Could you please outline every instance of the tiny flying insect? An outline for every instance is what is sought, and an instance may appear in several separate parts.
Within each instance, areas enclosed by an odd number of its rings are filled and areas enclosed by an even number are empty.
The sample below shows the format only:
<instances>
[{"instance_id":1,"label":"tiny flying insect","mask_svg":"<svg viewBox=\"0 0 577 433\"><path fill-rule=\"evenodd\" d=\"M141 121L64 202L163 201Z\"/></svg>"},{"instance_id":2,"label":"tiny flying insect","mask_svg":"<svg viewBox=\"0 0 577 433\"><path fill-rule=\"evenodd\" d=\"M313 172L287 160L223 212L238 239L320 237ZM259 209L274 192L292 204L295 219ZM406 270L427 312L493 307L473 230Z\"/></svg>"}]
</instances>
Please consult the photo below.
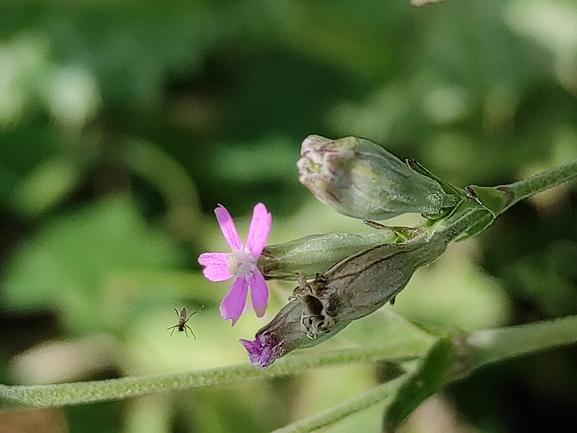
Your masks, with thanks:
<instances>
[{"instance_id":1,"label":"tiny flying insect","mask_svg":"<svg viewBox=\"0 0 577 433\"><path fill-rule=\"evenodd\" d=\"M193 315L200 310L198 309L192 312L187 316L187 311L185 307L183 307L180 312L180 314L176 308L174 308L178 318L178 324L172 326L167 328L167 330L172 330L170 335L171 337L175 330L178 330L179 333L184 331L186 336L188 337L187 330L191 330L190 331L192 335L196 340L196 336L190 327L187 323L192 315Z\"/></svg>"}]
</instances>

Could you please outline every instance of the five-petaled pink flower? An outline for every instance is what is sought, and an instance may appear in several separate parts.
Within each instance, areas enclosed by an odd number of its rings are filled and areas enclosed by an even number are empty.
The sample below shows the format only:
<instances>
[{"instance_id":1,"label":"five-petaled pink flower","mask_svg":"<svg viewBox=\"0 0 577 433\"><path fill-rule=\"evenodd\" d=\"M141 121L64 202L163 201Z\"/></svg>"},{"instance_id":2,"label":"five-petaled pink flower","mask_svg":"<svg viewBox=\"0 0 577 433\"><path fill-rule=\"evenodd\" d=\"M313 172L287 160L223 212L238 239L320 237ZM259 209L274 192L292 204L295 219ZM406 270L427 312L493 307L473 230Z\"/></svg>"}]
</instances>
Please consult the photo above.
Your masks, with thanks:
<instances>
[{"instance_id":1,"label":"five-petaled pink flower","mask_svg":"<svg viewBox=\"0 0 577 433\"><path fill-rule=\"evenodd\" d=\"M205 277L212 281L222 281L236 277L228 293L221 302L220 309L221 315L225 320L232 319L232 326L236 323L245 308L248 291L250 285L252 305L258 317L263 317L268 301L268 288L264 278L257 266L257 261L263 250L270 231L272 219L264 204L258 203L254 208L247 239L246 246L243 246L230 213L224 206L220 205L214 210L221 230L227 242L232 249L232 253L207 253L201 254L198 260L205 268L203 272Z\"/></svg>"}]
</instances>

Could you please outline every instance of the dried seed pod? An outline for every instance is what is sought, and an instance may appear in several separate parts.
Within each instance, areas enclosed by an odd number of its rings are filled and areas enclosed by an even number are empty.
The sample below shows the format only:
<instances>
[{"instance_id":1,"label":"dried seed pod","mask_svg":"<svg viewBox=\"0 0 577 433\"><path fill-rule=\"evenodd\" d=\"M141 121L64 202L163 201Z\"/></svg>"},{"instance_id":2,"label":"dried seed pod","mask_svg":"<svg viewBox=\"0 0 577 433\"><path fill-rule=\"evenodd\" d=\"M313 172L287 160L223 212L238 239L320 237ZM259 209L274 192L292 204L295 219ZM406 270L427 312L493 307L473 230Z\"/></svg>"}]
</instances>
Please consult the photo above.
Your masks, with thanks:
<instances>
[{"instance_id":1,"label":"dried seed pod","mask_svg":"<svg viewBox=\"0 0 577 433\"><path fill-rule=\"evenodd\" d=\"M351 322L375 311L394 298L407 284L415 270L432 262L442 254L451 238L445 233L438 233L428 238L424 234L403 243L388 243L369 248L338 262L324 274L318 274L310 283L302 276L287 305L281 309L270 323L257 332L254 341L241 340L253 364L265 367L294 349L317 343L333 336Z\"/></svg>"},{"instance_id":2,"label":"dried seed pod","mask_svg":"<svg viewBox=\"0 0 577 433\"><path fill-rule=\"evenodd\" d=\"M432 262L446 250L447 242L445 236L434 236L429 239L423 236L401 244L385 244L362 251L334 265L323 275L318 274L312 282L300 283L292 294L303 303L301 324L310 338L315 338L320 333L328 332L338 323L354 320L365 316L382 307L386 302L394 300L397 294L406 286L416 269Z\"/></svg>"}]
</instances>

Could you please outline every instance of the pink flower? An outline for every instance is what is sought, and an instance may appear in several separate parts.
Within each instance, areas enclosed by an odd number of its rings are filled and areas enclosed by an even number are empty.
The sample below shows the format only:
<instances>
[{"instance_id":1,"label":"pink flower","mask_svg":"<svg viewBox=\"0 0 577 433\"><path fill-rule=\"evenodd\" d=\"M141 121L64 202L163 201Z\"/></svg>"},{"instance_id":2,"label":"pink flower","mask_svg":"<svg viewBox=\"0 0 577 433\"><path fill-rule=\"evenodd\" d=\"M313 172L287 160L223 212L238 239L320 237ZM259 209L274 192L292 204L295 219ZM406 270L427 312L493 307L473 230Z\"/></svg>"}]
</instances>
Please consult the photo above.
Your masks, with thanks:
<instances>
[{"instance_id":1,"label":"pink flower","mask_svg":"<svg viewBox=\"0 0 577 433\"><path fill-rule=\"evenodd\" d=\"M205 268L203 272L205 277L212 281L222 281L236 277L228 293L221 302L220 308L221 316L226 320L231 319L233 327L244 310L249 287L251 294L252 305L258 317L262 317L265 313L268 301L268 288L264 278L257 266L257 261L263 250L270 231L272 219L264 204L258 203L254 208L247 239L246 246L243 246L230 213L224 206L220 205L214 210L221 230L227 242L232 249L232 253L207 253L201 254L198 260Z\"/></svg>"}]
</instances>

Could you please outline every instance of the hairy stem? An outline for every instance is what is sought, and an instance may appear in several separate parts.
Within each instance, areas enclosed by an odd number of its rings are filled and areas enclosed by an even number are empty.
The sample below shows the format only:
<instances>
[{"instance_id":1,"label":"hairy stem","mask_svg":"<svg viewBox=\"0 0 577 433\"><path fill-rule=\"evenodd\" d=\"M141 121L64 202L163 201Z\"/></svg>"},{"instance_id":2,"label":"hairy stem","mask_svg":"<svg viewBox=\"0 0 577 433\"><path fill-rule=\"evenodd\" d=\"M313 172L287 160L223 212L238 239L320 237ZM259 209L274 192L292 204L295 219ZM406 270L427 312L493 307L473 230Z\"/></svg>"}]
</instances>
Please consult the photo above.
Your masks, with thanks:
<instances>
[{"instance_id":1,"label":"hairy stem","mask_svg":"<svg viewBox=\"0 0 577 433\"><path fill-rule=\"evenodd\" d=\"M577 342L577 315L541 322L490 330L486 330L474 332L468 337L467 342L472 350L474 366L475 369L483 366L515 357Z\"/></svg>"},{"instance_id":2,"label":"hairy stem","mask_svg":"<svg viewBox=\"0 0 577 433\"><path fill-rule=\"evenodd\" d=\"M300 433L311 432L334 423L348 416L381 402L385 402L385 405L390 404L395 397L398 390L406 380L408 376L404 375L383 384L382 384L359 396L355 397L312 416L288 425L280 429L275 430L273 433Z\"/></svg>"},{"instance_id":3,"label":"hairy stem","mask_svg":"<svg viewBox=\"0 0 577 433\"><path fill-rule=\"evenodd\" d=\"M12 386L0 385L0 399L31 406L62 406L128 398L175 389L184 389L231 384L251 380L300 373L315 368L359 362L369 362L383 359L394 360L405 360L424 355L434 340L427 338L418 338L402 341L393 341L389 344L334 351L298 354L279 361L269 368L263 369L246 364L212 369L166 375L156 375L64 384L20 386Z\"/></svg>"},{"instance_id":4,"label":"hairy stem","mask_svg":"<svg viewBox=\"0 0 577 433\"><path fill-rule=\"evenodd\" d=\"M503 212L516 203L537 193L556 186L577 176L577 160L562 166L556 167L526 179L518 181L514 183L502 186L497 188L502 190L506 190L511 197L511 200L502 212Z\"/></svg>"}]
</instances>

